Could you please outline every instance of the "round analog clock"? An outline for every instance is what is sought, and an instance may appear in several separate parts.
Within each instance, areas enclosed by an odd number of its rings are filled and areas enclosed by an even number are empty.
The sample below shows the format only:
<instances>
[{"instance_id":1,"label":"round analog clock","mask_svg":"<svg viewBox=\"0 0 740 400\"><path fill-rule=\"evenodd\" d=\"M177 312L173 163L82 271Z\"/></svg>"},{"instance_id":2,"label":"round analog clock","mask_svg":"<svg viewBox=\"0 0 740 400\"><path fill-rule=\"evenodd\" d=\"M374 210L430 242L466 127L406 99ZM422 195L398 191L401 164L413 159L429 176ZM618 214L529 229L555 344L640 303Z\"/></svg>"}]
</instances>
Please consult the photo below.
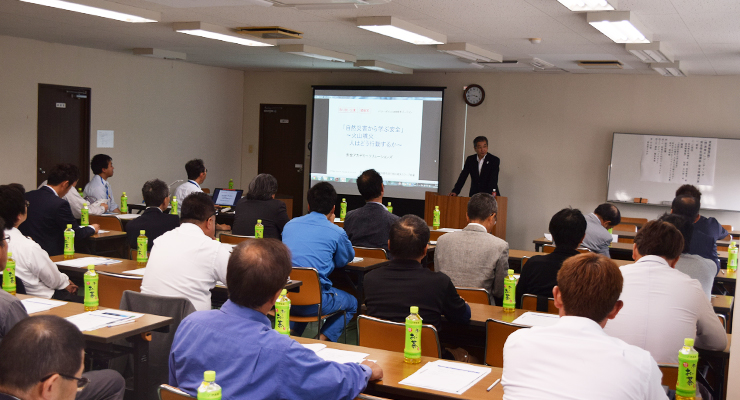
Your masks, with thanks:
<instances>
[{"instance_id":1,"label":"round analog clock","mask_svg":"<svg viewBox=\"0 0 740 400\"><path fill-rule=\"evenodd\" d=\"M476 84L473 84L466 87L464 91L464 99L467 104L471 106L478 106L484 101L485 97L485 92L481 86Z\"/></svg>"}]
</instances>

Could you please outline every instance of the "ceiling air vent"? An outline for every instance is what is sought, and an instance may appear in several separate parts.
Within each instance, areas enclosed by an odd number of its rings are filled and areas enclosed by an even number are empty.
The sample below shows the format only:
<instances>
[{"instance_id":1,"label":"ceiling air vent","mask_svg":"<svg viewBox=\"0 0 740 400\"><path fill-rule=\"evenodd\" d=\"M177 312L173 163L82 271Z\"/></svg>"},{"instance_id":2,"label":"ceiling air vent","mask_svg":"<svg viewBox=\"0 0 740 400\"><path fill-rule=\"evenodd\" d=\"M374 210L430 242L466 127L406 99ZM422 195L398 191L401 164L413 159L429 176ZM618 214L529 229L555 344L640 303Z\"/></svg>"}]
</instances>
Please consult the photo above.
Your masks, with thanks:
<instances>
[{"instance_id":1,"label":"ceiling air vent","mask_svg":"<svg viewBox=\"0 0 740 400\"><path fill-rule=\"evenodd\" d=\"M275 26L270 27L242 27L236 28L237 32L251 35L267 39L302 39L302 32Z\"/></svg>"},{"instance_id":2,"label":"ceiling air vent","mask_svg":"<svg viewBox=\"0 0 740 400\"><path fill-rule=\"evenodd\" d=\"M582 60L578 61L578 65L586 69L622 69L623 65L620 61L616 60Z\"/></svg>"}]
</instances>

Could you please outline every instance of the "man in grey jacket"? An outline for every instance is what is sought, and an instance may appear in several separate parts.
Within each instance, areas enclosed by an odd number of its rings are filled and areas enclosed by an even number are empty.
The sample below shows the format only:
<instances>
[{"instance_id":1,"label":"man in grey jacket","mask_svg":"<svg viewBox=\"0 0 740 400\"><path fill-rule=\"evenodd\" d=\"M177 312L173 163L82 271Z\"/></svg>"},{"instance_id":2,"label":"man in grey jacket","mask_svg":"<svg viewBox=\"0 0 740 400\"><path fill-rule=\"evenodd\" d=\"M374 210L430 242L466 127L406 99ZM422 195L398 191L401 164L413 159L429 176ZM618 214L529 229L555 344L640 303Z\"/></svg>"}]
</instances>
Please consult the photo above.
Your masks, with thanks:
<instances>
[{"instance_id":1,"label":"man in grey jacket","mask_svg":"<svg viewBox=\"0 0 740 400\"><path fill-rule=\"evenodd\" d=\"M509 246L507 242L495 236L490 234L496 222L497 202L491 194L479 193L472 196L468 203L466 216L469 224L461 231L448 233L439 237L435 251L435 269L449 276L456 287L474 287L487 289L493 305L493 298L500 299L503 295L503 283L509 267L508 260L508 254Z\"/></svg>"},{"instance_id":2,"label":"man in grey jacket","mask_svg":"<svg viewBox=\"0 0 740 400\"><path fill-rule=\"evenodd\" d=\"M357 179L358 189L366 203L363 207L348 212L344 222L344 228L353 246L377 248L382 248L388 251L388 243L390 227L400 218L390 212L382 203L384 192L383 180L380 174L372 169L363 172Z\"/></svg>"},{"instance_id":3,"label":"man in grey jacket","mask_svg":"<svg viewBox=\"0 0 740 400\"><path fill-rule=\"evenodd\" d=\"M615 206L609 203L605 203L598 206L592 213L585 216L587 224L586 234L583 240L582 245L592 251L603 255L610 258L609 247L613 240L613 235L608 230L618 225L621 221L621 215L619 209Z\"/></svg>"}]
</instances>

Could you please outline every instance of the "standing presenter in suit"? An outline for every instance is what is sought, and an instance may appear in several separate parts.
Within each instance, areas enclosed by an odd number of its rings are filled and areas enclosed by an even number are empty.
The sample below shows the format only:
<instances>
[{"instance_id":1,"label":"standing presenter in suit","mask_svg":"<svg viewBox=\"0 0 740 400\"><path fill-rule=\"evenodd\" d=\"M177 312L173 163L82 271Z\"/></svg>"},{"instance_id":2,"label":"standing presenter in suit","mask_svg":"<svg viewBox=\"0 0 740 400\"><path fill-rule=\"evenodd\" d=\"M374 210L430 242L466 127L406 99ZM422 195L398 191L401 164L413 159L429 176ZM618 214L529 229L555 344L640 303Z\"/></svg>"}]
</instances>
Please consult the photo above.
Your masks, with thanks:
<instances>
[{"instance_id":1,"label":"standing presenter in suit","mask_svg":"<svg viewBox=\"0 0 740 400\"><path fill-rule=\"evenodd\" d=\"M474 147L476 154L468 157L453 189L449 194L451 196L458 196L466 181L469 174L471 177L471 183L469 197L477 193L483 193L492 194L495 189L497 195L501 196L498 187L498 178L500 162L500 158L488 153L488 139L483 136L479 136L474 139Z\"/></svg>"}]
</instances>

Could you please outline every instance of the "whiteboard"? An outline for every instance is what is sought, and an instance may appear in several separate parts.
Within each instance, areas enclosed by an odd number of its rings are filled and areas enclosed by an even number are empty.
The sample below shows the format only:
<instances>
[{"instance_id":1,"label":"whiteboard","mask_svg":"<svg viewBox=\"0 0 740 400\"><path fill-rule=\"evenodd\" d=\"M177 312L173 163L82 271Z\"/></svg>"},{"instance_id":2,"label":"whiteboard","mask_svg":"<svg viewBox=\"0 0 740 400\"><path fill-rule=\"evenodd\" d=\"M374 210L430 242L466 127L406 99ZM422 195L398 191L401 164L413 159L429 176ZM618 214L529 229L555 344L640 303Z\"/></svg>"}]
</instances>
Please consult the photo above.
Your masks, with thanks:
<instances>
[{"instance_id":1,"label":"whiteboard","mask_svg":"<svg viewBox=\"0 0 740 400\"><path fill-rule=\"evenodd\" d=\"M670 206L676 190L683 183L670 183L641 181L641 163L645 147L645 139L647 135L614 132L611 160L609 169L607 201L618 203L633 203L633 199L641 197L647 199L649 205L655 205ZM740 153L740 139L719 139L713 138L691 137L691 139L716 139L717 143L713 185L700 185L692 183L702 192L701 209L740 211Z\"/></svg>"}]
</instances>

